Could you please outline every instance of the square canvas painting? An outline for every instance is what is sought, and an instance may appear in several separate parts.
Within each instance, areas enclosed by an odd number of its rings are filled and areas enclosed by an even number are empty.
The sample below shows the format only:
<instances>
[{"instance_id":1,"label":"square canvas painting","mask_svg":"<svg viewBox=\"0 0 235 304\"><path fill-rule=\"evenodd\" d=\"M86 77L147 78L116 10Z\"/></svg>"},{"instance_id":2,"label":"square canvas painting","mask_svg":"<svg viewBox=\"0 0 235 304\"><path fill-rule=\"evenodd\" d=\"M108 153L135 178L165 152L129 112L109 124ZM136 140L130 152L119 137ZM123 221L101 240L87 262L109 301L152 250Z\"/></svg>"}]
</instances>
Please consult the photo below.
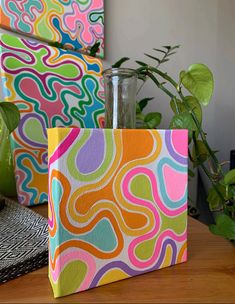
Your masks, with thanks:
<instances>
[{"instance_id":1,"label":"square canvas painting","mask_svg":"<svg viewBox=\"0 0 235 304\"><path fill-rule=\"evenodd\" d=\"M13 133L11 140L18 196L20 204L33 205L47 201L48 193L47 137L46 128L56 127L70 127L97 128L103 126L104 115L103 88L101 73L102 65L99 59L73 52L55 48L31 41L4 34L0 34L0 67L4 100L15 104L20 111L21 119L19 126Z\"/></svg>"},{"instance_id":2,"label":"square canvas painting","mask_svg":"<svg viewBox=\"0 0 235 304\"><path fill-rule=\"evenodd\" d=\"M188 132L184 130L118 130L104 129L55 128L48 130L49 167L49 276L55 297L63 296L141 274L186 261L187 257L187 171Z\"/></svg>"},{"instance_id":3,"label":"square canvas painting","mask_svg":"<svg viewBox=\"0 0 235 304\"><path fill-rule=\"evenodd\" d=\"M0 0L0 26L6 29L14 31L46 41L63 47L86 52L97 42L99 42L100 46L96 56L103 58L104 54L104 5L103 0L16 0Z\"/></svg>"}]
</instances>

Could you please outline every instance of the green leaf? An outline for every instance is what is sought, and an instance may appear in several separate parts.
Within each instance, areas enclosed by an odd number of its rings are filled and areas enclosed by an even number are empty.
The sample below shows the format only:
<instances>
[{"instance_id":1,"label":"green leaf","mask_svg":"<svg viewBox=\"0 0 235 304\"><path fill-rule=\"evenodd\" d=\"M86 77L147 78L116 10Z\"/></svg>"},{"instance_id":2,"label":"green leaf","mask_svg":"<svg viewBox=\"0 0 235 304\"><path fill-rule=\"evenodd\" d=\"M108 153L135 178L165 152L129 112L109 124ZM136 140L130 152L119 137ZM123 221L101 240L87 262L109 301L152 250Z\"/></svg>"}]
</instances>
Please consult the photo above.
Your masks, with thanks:
<instances>
[{"instance_id":1,"label":"green leaf","mask_svg":"<svg viewBox=\"0 0 235 304\"><path fill-rule=\"evenodd\" d=\"M199 102L205 106L209 104L211 98L213 93L214 85L213 75L212 73L206 65L202 64L194 64L189 67L187 71L181 71L180 74L180 80L183 85L194 97L198 99Z\"/></svg>"},{"instance_id":2,"label":"green leaf","mask_svg":"<svg viewBox=\"0 0 235 304\"><path fill-rule=\"evenodd\" d=\"M56 41L54 42L48 42L49 45L53 47L60 48L62 48L63 50L64 46L63 44Z\"/></svg>"},{"instance_id":3,"label":"green leaf","mask_svg":"<svg viewBox=\"0 0 235 304\"><path fill-rule=\"evenodd\" d=\"M135 62L141 66L147 66L149 65L141 61L137 61Z\"/></svg>"},{"instance_id":4,"label":"green leaf","mask_svg":"<svg viewBox=\"0 0 235 304\"><path fill-rule=\"evenodd\" d=\"M140 108L141 111L147 106L148 102L154 99L154 97L148 97L150 98L145 98L138 102L138 104Z\"/></svg>"},{"instance_id":5,"label":"green leaf","mask_svg":"<svg viewBox=\"0 0 235 304\"><path fill-rule=\"evenodd\" d=\"M194 122L191 116L188 112L183 112L185 113L176 114L172 119L170 123L170 128L173 129L187 129L189 132L189 141L191 140L193 132L193 130L194 132L196 127Z\"/></svg>"},{"instance_id":6,"label":"green leaf","mask_svg":"<svg viewBox=\"0 0 235 304\"><path fill-rule=\"evenodd\" d=\"M136 114L142 113L141 112L141 110L138 102L136 105Z\"/></svg>"},{"instance_id":7,"label":"green leaf","mask_svg":"<svg viewBox=\"0 0 235 304\"><path fill-rule=\"evenodd\" d=\"M142 113L137 113L136 116L136 120L139 120L144 121L145 117L146 116Z\"/></svg>"},{"instance_id":8,"label":"green leaf","mask_svg":"<svg viewBox=\"0 0 235 304\"><path fill-rule=\"evenodd\" d=\"M208 194L207 201L209 204L210 210L213 210L219 207L223 202L221 198L218 194L216 190L212 187L209 191Z\"/></svg>"},{"instance_id":9,"label":"green leaf","mask_svg":"<svg viewBox=\"0 0 235 304\"><path fill-rule=\"evenodd\" d=\"M195 173L190 169L188 169L188 175L193 178L194 176L195 178Z\"/></svg>"},{"instance_id":10,"label":"green leaf","mask_svg":"<svg viewBox=\"0 0 235 304\"><path fill-rule=\"evenodd\" d=\"M18 109L17 106L10 102L0 102L0 114L10 134L18 125L20 120L20 114Z\"/></svg>"},{"instance_id":11,"label":"green leaf","mask_svg":"<svg viewBox=\"0 0 235 304\"><path fill-rule=\"evenodd\" d=\"M195 130L194 129L194 124L192 118L190 114L186 112L178 114L177 114L173 117L171 121L170 126L173 129L187 129L191 131Z\"/></svg>"},{"instance_id":12,"label":"green leaf","mask_svg":"<svg viewBox=\"0 0 235 304\"><path fill-rule=\"evenodd\" d=\"M145 81L146 79L146 75L142 74L143 73L138 73L138 76L137 74L138 79L141 79L139 80Z\"/></svg>"},{"instance_id":13,"label":"green leaf","mask_svg":"<svg viewBox=\"0 0 235 304\"><path fill-rule=\"evenodd\" d=\"M170 48L171 51L176 49L180 48L180 45L177 45Z\"/></svg>"},{"instance_id":14,"label":"green leaf","mask_svg":"<svg viewBox=\"0 0 235 304\"><path fill-rule=\"evenodd\" d=\"M223 198L223 199L221 198L213 186L209 191L208 195L207 200L210 206L211 211L212 210L223 204L224 206L224 202L228 201L233 198L233 192L231 188L230 188L221 181L220 182L216 184L216 186L218 190L221 194Z\"/></svg>"},{"instance_id":15,"label":"green leaf","mask_svg":"<svg viewBox=\"0 0 235 304\"><path fill-rule=\"evenodd\" d=\"M219 214L216 218L216 224L214 225L210 225L209 227L210 231L214 234L219 235L227 239L231 240L235 240L235 221L231 219L228 215L224 214Z\"/></svg>"},{"instance_id":16,"label":"green leaf","mask_svg":"<svg viewBox=\"0 0 235 304\"><path fill-rule=\"evenodd\" d=\"M235 184L235 169L230 170L227 174L226 174L224 178L224 182L226 185L230 185Z\"/></svg>"},{"instance_id":17,"label":"green leaf","mask_svg":"<svg viewBox=\"0 0 235 304\"><path fill-rule=\"evenodd\" d=\"M202 109L200 104L197 99L192 96L189 96L185 97L187 103L191 111L193 111L196 117L200 124L202 123ZM187 112L189 113L185 106L181 101L177 99L176 101L172 100L171 100L170 104L172 111L176 114L178 113L177 110L178 107L178 109L181 112ZM176 104L177 106L177 107L176 109Z\"/></svg>"},{"instance_id":18,"label":"green leaf","mask_svg":"<svg viewBox=\"0 0 235 304\"><path fill-rule=\"evenodd\" d=\"M172 47L168 45L166 46L162 46L162 47L167 49L168 51L172 49Z\"/></svg>"},{"instance_id":19,"label":"green leaf","mask_svg":"<svg viewBox=\"0 0 235 304\"><path fill-rule=\"evenodd\" d=\"M161 61L160 59L153 56L145 53L144 55L158 62L159 65Z\"/></svg>"},{"instance_id":20,"label":"green leaf","mask_svg":"<svg viewBox=\"0 0 235 304\"><path fill-rule=\"evenodd\" d=\"M167 51L162 50L160 49L154 48L152 49L158 52L162 52L161 53L167 54Z\"/></svg>"},{"instance_id":21,"label":"green leaf","mask_svg":"<svg viewBox=\"0 0 235 304\"><path fill-rule=\"evenodd\" d=\"M154 112L147 114L145 117L144 121L147 126L149 129L153 129L157 127L161 122L162 117L161 113L157 112Z\"/></svg>"},{"instance_id":22,"label":"green leaf","mask_svg":"<svg viewBox=\"0 0 235 304\"><path fill-rule=\"evenodd\" d=\"M98 52L100 46L100 42L96 42L90 49L90 51L89 55L95 57L97 52Z\"/></svg>"},{"instance_id":23,"label":"green leaf","mask_svg":"<svg viewBox=\"0 0 235 304\"><path fill-rule=\"evenodd\" d=\"M161 63L164 63L169 61L169 59L165 59L161 60Z\"/></svg>"},{"instance_id":24,"label":"green leaf","mask_svg":"<svg viewBox=\"0 0 235 304\"><path fill-rule=\"evenodd\" d=\"M131 59L127 57L124 57L122 58L112 65L112 68L120 68L123 63Z\"/></svg>"},{"instance_id":25,"label":"green leaf","mask_svg":"<svg viewBox=\"0 0 235 304\"><path fill-rule=\"evenodd\" d=\"M193 111L196 117L200 124L202 123L202 109L200 104L196 98L192 96L189 96L185 97L186 101L190 108L192 112Z\"/></svg>"},{"instance_id":26,"label":"green leaf","mask_svg":"<svg viewBox=\"0 0 235 304\"><path fill-rule=\"evenodd\" d=\"M170 54L169 52L167 56L170 56L176 54L178 52L170 52Z\"/></svg>"},{"instance_id":27,"label":"green leaf","mask_svg":"<svg viewBox=\"0 0 235 304\"><path fill-rule=\"evenodd\" d=\"M203 163L208 159L210 155L206 147L203 142L204 141L198 140L197 139L194 143L193 149L192 152L193 163L194 167L197 167Z\"/></svg>"},{"instance_id":28,"label":"green leaf","mask_svg":"<svg viewBox=\"0 0 235 304\"><path fill-rule=\"evenodd\" d=\"M173 98L170 102L170 106L172 110L175 114L178 114L178 110L181 114L181 112L185 112L185 107L184 107L182 102L179 100L177 99L173 100Z\"/></svg>"},{"instance_id":29,"label":"green leaf","mask_svg":"<svg viewBox=\"0 0 235 304\"><path fill-rule=\"evenodd\" d=\"M180 47L180 45L172 46L167 45L165 46L161 46L166 49L167 49L168 52L172 51Z\"/></svg>"}]
</instances>

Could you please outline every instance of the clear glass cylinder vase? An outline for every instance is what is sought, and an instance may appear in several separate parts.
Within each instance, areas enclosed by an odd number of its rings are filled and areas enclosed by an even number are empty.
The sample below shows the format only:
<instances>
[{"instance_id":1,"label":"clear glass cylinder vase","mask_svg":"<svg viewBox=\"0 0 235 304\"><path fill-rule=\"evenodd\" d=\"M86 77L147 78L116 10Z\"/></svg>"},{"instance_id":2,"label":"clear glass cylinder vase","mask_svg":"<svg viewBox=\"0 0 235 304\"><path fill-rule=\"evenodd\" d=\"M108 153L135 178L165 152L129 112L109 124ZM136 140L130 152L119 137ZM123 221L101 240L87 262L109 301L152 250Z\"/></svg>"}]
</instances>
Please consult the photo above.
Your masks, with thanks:
<instances>
[{"instance_id":1,"label":"clear glass cylinder vase","mask_svg":"<svg viewBox=\"0 0 235 304\"><path fill-rule=\"evenodd\" d=\"M136 127L136 101L137 79L137 74L135 70L126 68L111 68L113 69L108 69L103 72L104 81L105 89L105 128L120 129L132 129Z\"/></svg>"}]
</instances>

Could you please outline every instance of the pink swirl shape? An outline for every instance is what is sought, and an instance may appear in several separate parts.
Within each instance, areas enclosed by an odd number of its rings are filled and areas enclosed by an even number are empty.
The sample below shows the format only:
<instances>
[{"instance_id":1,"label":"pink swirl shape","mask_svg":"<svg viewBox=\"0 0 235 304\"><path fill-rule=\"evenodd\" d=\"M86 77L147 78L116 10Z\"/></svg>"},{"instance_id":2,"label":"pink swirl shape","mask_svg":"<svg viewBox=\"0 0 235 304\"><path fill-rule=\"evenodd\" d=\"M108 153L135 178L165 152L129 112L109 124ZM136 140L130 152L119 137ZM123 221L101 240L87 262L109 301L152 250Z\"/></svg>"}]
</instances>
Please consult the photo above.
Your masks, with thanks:
<instances>
[{"instance_id":1,"label":"pink swirl shape","mask_svg":"<svg viewBox=\"0 0 235 304\"><path fill-rule=\"evenodd\" d=\"M56 263L54 271L51 267L50 272L53 280L55 283L58 279L65 266L73 261L77 261L78 260L84 262L87 266L87 274L78 290L78 291L82 291L88 289L95 274L96 270L96 265L95 260L91 255L84 251L80 249L78 250L79 249L70 248L70 249L61 254L59 258L59 263Z\"/></svg>"},{"instance_id":2,"label":"pink swirl shape","mask_svg":"<svg viewBox=\"0 0 235 304\"><path fill-rule=\"evenodd\" d=\"M76 139L80 133L80 129L79 128L75 128L71 130L69 134L58 147L54 152L49 159L49 173L50 171L50 166L56 161L69 149L72 144ZM50 228L53 228L55 220L53 217L53 212L51 212L52 218L48 217L48 224ZM53 206L49 195L48 200L50 210L53 210ZM50 188L50 185L49 186Z\"/></svg>"},{"instance_id":3,"label":"pink swirl shape","mask_svg":"<svg viewBox=\"0 0 235 304\"><path fill-rule=\"evenodd\" d=\"M145 206L153 212L155 219L155 224L154 228L151 232L139 237L132 241L129 247L128 252L130 260L133 264L139 268L145 268L150 266L155 262L157 257L159 256L164 238L168 237L177 241L181 242L185 241L186 237L186 231L182 236L178 236L170 230L164 231L160 236L155 246L154 252L152 256L149 260L145 261L139 261L135 256L134 252L137 245L156 236L159 230L160 226L160 218L157 210L153 207L151 203L147 202L146 200L140 199L132 195L129 190L130 189L129 184L133 177L139 174L143 174L147 175L150 179L152 187L153 194L155 202L160 208L164 212L174 216L180 214L186 210L186 204L177 210L170 210L164 206L160 198L158 193L157 182L155 176L152 171L148 169L143 167L138 167L140 168L135 168L129 171L124 178L122 187L123 193L128 200L135 204Z\"/></svg>"},{"instance_id":4,"label":"pink swirl shape","mask_svg":"<svg viewBox=\"0 0 235 304\"><path fill-rule=\"evenodd\" d=\"M72 5L73 10L72 13L69 13L64 16L64 22L69 30L73 32L75 32L77 27L78 22L81 26L82 31L81 34L81 38L83 42L90 44L94 41L93 32L92 34L91 28L95 33L100 34L101 34L103 30L103 26L101 24L91 25L88 18L90 12L98 9L102 9L103 7L103 0L93 0L90 5L89 10L82 11L79 6L78 2L73 2Z\"/></svg>"},{"instance_id":5,"label":"pink swirl shape","mask_svg":"<svg viewBox=\"0 0 235 304\"><path fill-rule=\"evenodd\" d=\"M17 193L18 199L20 204L24 205L26 203L24 202L30 201L30 194L27 192L26 192L20 188L17 189ZM26 175L24 171L20 170L15 170L15 173L16 183L23 184L26 178ZM14 152L14 158L15 160L17 156L16 156Z\"/></svg>"},{"instance_id":6,"label":"pink swirl shape","mask_svg":"<svg viewBox=\"0 0 235 304\"><path fill-rule=\"evenodd\" d=\"M72 128L68 136L60 143L58 147L50 157L49 162L49 166L62 156L70 147L76 139L80 133L80 129L78 128Z\"/></svg>"},{"instance_id":7,"label":"pink swirl shape","mask_svg":"<svg viewBox=\"0 0 235 304\"><path fill-rule=\"evenodd\" d=\"M41 111L47 114L49 125L51 128L53 125L53 118L59 113L60 113L60 117L66 122L68 122L69 118L68 119L69 115L64 115L66 106L61 99L62 94L64 89L64 85L61 84L55 81L54 80L53 87L53 92L51 92L50 100L48 100L48 97L42 94L40 88L35 80L30 78L23 78L19 84L19 86L24 95L28 97L28 98L32 98L33 97L38 103L39 101L39 111ZM78 95L82 92L77 88L73 86L68 87L73 93ZM54 100L51 96L53 96L54 94Z\"/></svg>"},{"instance_id":8,"label":"pink swirl shape","mask_svg":"<svg viewBox=\"0 0 235 304\"><path fill-rule=\"evenodd\" d=\"M187 208L187 204L185 203L184 205L177 209L171 210L167 207L165 205L162 201L159 195L156 177L155 175L150 169L142 167L139 167L129 171L124 180L123 184L126 183L123 187L123 191L126 193L124 194L130 198L133 202L138 204L143 201L144 202L146 201L142 200L141 200L135 197L130 193L129 194L128 186L128 182L129 184L131 178L135 176L137 174L144 174L149 177L151 184L153 197L156 204L160 209L162 212L168 216L176 216L184 212Z\"/></svg>"},{"instance_id":9,"label":"pink swirl shape","mask_svg":"<svg viewBox=\"0 0 235 304\"><path fill-rule=\"evenodd\" d=\"M141 261L137 259L134 253L135 251L135 247L140 243L146 240L145 236L143 236L134 240L130 245L128 251L129 257L132 264L141 269L150 267L153 264L157 262L155 261L159 258L161 251L164 239L172 239L177 242L185 242L187 236L187 232L185 231L182 235L178 235L176 234L171 230L165 230L157 239L154 250L153 249L153 254L151 258L145 261Z\"/></svg>"},{"instance_id":10,"label":"pink swirl shape","mask_svg":"<svg viewBox=\"0 0 235 304\"><path fill-rule=\"evenodd\" d=\"M187 185L187 174L184 173L186 172L181 172L177 171L173 168L166 164L163 167L164 178L166 191L169 197L172 201L177 201L184 197Z\"/></svg>"},{"instance_id":11,"label":"pink swirl shape","mask_svg":"<svg viewBox=\"0 0 235 304\"><path fill-rule=\"evenodd\" d=\"M172 138L172 142L173 146L174 147L176 152L185 157L187 157L187 149L185 145L182 145L182 142L186 142L185 137L187 138L188 134L186 130L186 132L180 132L177 130L173 130L171 133Z\"/></svg>"}]
</instances>

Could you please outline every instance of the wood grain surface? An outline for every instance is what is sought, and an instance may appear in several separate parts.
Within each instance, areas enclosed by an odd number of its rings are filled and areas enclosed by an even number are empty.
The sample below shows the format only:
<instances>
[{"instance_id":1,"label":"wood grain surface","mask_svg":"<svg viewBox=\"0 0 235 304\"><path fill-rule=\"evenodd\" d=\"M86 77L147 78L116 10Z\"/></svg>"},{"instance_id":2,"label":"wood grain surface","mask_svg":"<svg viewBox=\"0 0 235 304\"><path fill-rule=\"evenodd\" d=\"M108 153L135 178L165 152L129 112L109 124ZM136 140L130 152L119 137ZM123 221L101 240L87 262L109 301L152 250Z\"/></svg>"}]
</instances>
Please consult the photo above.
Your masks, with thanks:
<instances>
[{"instance_id":1,"label":"wood grain surface","mask_svg":"<svg viewBox=\"0 0 235 304\"><path fill-rule=\"evenodd\" d=\"M209 232L207 227L193 219L189 218L188 237L188 262L136 277L117 282L77 294L58 299L54 299L47 275L47 267L0 285L0 303L108 303L235 303L235 247L229 242L219 237L214 236ZM32 208L42 215L47 216L47 205Z\"/></svg>"}]
</instances>

